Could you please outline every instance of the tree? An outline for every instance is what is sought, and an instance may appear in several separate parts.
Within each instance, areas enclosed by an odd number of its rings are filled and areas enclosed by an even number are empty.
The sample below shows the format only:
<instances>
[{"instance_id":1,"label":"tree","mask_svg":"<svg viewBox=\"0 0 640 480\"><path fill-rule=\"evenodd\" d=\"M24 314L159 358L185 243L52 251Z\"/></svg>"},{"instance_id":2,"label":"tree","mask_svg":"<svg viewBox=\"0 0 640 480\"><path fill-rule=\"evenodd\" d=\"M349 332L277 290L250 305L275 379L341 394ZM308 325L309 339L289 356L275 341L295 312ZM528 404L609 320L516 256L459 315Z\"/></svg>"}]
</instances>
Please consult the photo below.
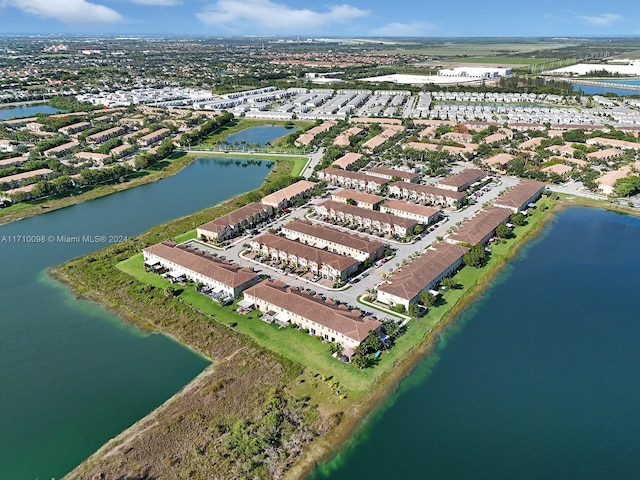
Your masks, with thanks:
<instances>
[{"instance_id":1,"label":"tree","mask_svg":"<svg viewBox=\"0 0 640 480\"><path fill-rule=\"evenodd\" d=\"M550 172L548 176L548 181L555 184L559 184L563 182L564 180L562 176L554 172Z\"/></svg>"},{"instance_id":2,"label":"tree","mask_svg":"<svg viewBox=\"0 0 640 480\"><path fill-rule=\"evenodd\" d=\"M492 149L490 145L485 143L483 143L478 146L477 150L476 150L479 155L484 157L489 155L491 153Z\"/></svg>"},{"instance_id":3,"label":"tree","mask_svg":"<svg viewBox=\"0 0 640 480\"><path fill-rule=\"evenodd\" d=\"M582 143L586 143L586 135L583 129L575 129L574 130L570 130L563 132L562 137L567 142Z\"/></svg>"},{"instance_id":4,"label":"tree","mask_svg":"<svg viewBox=\"0 0 640 480\"><path fill-rule=\"evenodd\" d=\"M420 312L420 308L418 304L416 303L410 303L407 312L411 317L415 317L416 318L419 316Z\"/></svg>"},{"instance_id":5,"label":"tree","mask_svg":"<svg viewBox=\"0 0 640 480\"><path fill-rule=\"evenodd\" d=\"M150 166L151 162L150 163L150 158L146 155L140 155L136 157L134 161L134 165L137 170L141 170L145 169Z\"/></svg>"},{"instance_id":6,"label":"tree","mask_svg":"<svg viewBox=\"0 0 640 480\"><path fill-rule=\"evenodd\" d=\"M473 267L478 268L482 267L485 263L486 259L486 252L484 248L481 244L477 244L471 247L469 251L464 254L463 259L464 263L469 266Z\"/></svg>"},{"instance_id":7,"label":"tree","mask_svg":"<svg viewBox=\"0 0 640 480\"><path fill-rule=\"evenodd\" d=\"M329 348L331 355L336 354L339 356L341 356L343 352L343 345L338 342L334 343L330 343Z\"/></svg>"},{"instance_id":8,"label":"tree","mask_svg":"<svg viewBox=\"0 0 640 480\"><path fill-rule=\"evenodd\" d=\"M50 182L43 180L39 180L31 191L32 196L37 198L38 197L49 195L53 192L53 187Z\"/></svg>"},{"instance_id":9,"label":"tree","mask_svg":"<svg viewBox=\"0 0 640 480\"><path fill-rule=\"evenodd\" d=\"M363 348L366 353L372 353L378 351L382 347L382 343L378 334L376 330L371 330L366 338L361 342L362 343L358 346Z\"/></svg>"},{"instance_id":10,"label":"tree","mask_svg":"<svg viewBox=\"0 0 640 480\"><path fill-rule=\"evenodd\" d=\"M496 228L495 232L498 237L503 239L507 239L513 237L513 233L511 229L505 224L504 223L500 223Z\"/></svg>"},{"instance_id":11,"label":"tree","mask_svg":"<svg viewBox=\"0 0 640 480\"><path fill-rule=\"evenodd\" d=\"M526 216L521 212L515 212L517 213L513 213L510 217L510 223L511 223L516 226L522 226L526 224Z\"/></svg>"},{"instance_id":12,"label":"tree","mask_svg":"<svg viewBox=\"0 0 640 480\"><path fill-rule=\"evenodd\" d=\"M635 194L640 191L640 176L630 176L632 177L621 178L617 180L614 185L614 191L617 196L622 197L627 197Z\"/></svg>"},{"instance_id":13,"label":"tree","mask_svg":"<svg viewBox=\"0 0 640 480\"><path fill-rule=\"evenodd\" d=\"M447 277L443 279L441 283L443 287L451 289L454 289L459 288L459 284L454 278L450 277Z\"/></svg>"},{"instance_id":14,"label":"tree","mask_svg":"<svg viewBox=\"0 0 640 480\"><path fill-rule=\"evenodd\" d=\"M428 308L434 305L436 301L436 296L429 292L429 291L424 290L420 292L419 297L419 298L421 304Z\"/></svg>"},{"instance_id":15,"label":"tree","mask_svg":"<svg viewBox=\"0 0 640 480\"><path fill-rule=\"evenodd\" d=\"M73 188L73 183L69 176L64 175L54 179L51 183L53 190L56 194L60 194L72 188Z\"/></svg>"},{"instance_id":16,"label":"tree","mask_svg":"<svg viewBox=\"0 0 640 480\"><path fill-rule=\"evenodd\" d=\"M367 355L360 352L356 351L353 358L353 364L358 368L362 370L363 369L367 368L369 365L369 358Z\"/></svg>"},{"instance_id":17,"label":"tree","mask_svg":"<svg viewBox=\"0 0 640 480\"><path fill-rule=\"evenodd\" d=\"M387 335L391 337L396 337L400 332L400 325L394 321L390 320L386 319L388 320L383 320L384 329Z\"/></svg>"}]
</instances>

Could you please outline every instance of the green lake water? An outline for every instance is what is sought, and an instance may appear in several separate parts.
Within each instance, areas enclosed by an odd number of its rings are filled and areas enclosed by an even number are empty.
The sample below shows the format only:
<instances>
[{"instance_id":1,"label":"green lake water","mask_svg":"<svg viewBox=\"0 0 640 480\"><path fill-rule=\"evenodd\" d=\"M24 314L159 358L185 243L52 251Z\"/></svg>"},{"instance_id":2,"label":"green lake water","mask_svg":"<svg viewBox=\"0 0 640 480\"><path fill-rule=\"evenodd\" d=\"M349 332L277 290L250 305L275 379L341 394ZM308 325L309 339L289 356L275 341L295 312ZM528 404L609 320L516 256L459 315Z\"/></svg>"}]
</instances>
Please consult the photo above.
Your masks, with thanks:
<instances>
[{"instance_id":1,"label":"green lake water","mask_svg":"<svg viewBox=\"0 0 640 480\"><path fill-rule=\"evenodd\" d=\"M312 479L428 479L451 480L504 479L533 480L637 479L640 471L640 329L638 273L640 269L640 219L600 210L575 207L559 213L538 238L528 244L492 283L481 299L472 304L442 338L435 353L424 360L401 385L397 393L368 420L336 458L316 471Z\"/></svg>"},{"instance_id":2,"label":"green lake water","mask_svg":"<svg viewBox=\"0 0 640 480\"><path fill-rule=\"evenodd\" d=\"M26 480L60 478L107 441L157 407L203 370L209 362L169 338L156 334L145 334L128 326L99 306L75 299L66 289L48 277L44 269L98 249L107 244L47 242L36 243L35 237L118 235L135 235L155 225L193 212L259 186L268 172L270 163L235 160L199 159L175 176L105 197L0 226L0 480Z\"/></svg>"}]
</instances>

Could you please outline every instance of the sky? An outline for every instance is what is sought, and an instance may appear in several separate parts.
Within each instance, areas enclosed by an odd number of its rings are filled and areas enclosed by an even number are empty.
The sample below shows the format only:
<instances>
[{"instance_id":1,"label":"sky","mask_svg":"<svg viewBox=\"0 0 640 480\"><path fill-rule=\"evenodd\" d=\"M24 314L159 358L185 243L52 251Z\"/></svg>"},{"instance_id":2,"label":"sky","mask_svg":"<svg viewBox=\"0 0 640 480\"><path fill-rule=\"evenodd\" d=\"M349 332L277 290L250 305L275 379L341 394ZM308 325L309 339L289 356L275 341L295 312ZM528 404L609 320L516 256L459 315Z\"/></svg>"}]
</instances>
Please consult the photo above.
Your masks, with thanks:
<instances>
[{"instance_id":1,"label":"sky","mask_svg":"<svg viewBox=\"0 0 640 480\"><path fill-rule=\"evenodd\" d=\"M139 34L154 35L171 34L224 36L263 35L311 37L458 37L481 36L640 36L640 2L636 0L613 0L606 2L575 0L458 0L454 2L429 0L270 0L0 0L0 34L27 33L54 34Z\"/></svg>"}]
</instances>

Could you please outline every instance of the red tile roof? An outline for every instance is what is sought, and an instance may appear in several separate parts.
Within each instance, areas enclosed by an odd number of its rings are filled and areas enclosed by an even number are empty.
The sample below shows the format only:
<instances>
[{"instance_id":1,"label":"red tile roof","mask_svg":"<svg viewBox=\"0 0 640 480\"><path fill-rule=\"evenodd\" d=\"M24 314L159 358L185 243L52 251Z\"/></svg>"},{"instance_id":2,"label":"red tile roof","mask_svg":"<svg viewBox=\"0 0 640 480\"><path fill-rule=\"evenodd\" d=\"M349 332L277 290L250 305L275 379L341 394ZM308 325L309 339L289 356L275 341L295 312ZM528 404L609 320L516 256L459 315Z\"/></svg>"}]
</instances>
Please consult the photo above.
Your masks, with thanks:
<instances>
[{"instance_id":1,"label":"red tile roof","mask_svg":"<svg viewBox=\"0 0 640 480\"><path fill-rule=\"evenodd\" d=\"M265 281L246 290L244 294L254 297L333 330L359 342L363 341L371 330L375 330L380 327L381 323L372 317L364 316L360 310L349 310L343 305L338 306L331 300L323 300L318 296L313 296L303 291L287 287L280 282Z\"/></svg>"},{"instance_id":2,"label":"red tile roof","mask_svg":"<svg viewBox=\"0 0 640 480\"><path fill-rule=\"evenodd\" d=\"M429 249L412 262L397 271L384 283L379 286L378 290L410 301L416 297L420 292L429 286L440 276L455 263L459 261L464 254L468 251L468 248L443 242L440 242L435 244Z\"/></svg>"}]
</instances>

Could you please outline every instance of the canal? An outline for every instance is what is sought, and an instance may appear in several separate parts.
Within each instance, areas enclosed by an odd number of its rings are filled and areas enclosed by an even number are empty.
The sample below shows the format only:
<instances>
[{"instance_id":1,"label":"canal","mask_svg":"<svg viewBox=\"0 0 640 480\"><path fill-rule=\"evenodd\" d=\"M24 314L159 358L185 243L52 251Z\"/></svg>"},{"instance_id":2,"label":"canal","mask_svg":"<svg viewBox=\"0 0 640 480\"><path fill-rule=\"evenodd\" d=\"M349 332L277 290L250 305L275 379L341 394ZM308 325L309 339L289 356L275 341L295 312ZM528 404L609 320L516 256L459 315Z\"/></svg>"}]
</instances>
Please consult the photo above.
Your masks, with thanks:
<instances>
[{"instance_id":1,"label":"canal","mask_svg":"<svg viewBox=\"0 0 640 480\"><path fill-rule=\"evenodd\" d=\"M320 467L312 479L425 479L456 480L467 479L572 480L596 479L623 480L637 477L640 446L640 410L636 407L640 391L640 323L638 319L637 271L640 266L640 219L598 209L575 207L561 212L491 283L488 290L469 307L441 339L436 352L421 362L396 393L372 416L334 460Z\"/></svg>"}]
</instances>

